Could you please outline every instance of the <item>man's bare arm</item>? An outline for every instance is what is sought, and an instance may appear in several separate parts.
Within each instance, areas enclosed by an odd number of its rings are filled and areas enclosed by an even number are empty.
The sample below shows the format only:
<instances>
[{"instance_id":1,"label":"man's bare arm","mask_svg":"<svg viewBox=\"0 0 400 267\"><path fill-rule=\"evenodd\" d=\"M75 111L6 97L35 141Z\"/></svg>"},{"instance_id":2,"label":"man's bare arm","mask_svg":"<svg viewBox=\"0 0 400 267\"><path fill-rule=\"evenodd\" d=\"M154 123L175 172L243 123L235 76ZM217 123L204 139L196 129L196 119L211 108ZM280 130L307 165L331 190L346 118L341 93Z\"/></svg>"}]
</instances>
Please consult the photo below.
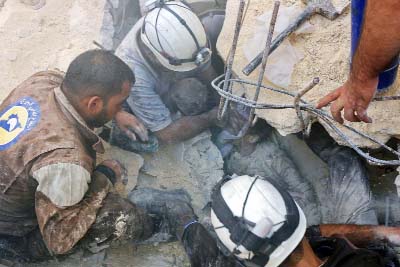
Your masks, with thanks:
<instances>
[{"instance_id":1,"label":"man's bare arm","mask_svg":"<svg viewBox=\"0 0 400 267\"><path fill-rule=\"evenodd\" d=\"M360 121L371 122L366 111L374 95L378 82L378 76L381 71L385 69L390 62L400 51L400 0L368 0L362 33L356 52L353 59L351 72L349 77L345 84L321 99L316 108L322 108L332 102L331 108L331 112L336 121L343 123L341 112L344 108L344 119L354 122Z\"/></svg>"},{"instance_id":2,"label":"man's bare arm","mask_svg":"<svg viewBox=\"0 0 400 267\"><path fill-rule=\"evenodd\" d=\"M392 244L398 246L400 245L400 227L389 227L374 225L354 225L328 224L324 225L319 225L321 236L329 237L335 235L344 235L348 239L354 244L360 246L373 242L387 242Z\"/></svg>"},{"instance_id":3,"label":"man's bare arm","mask_svg":"<svg viewBox=\"0 0 400 267\"><path fill-rule=\"evenodd\" d=\"M354 79L362 81L374 78L378 76L380 72L386 68L390 62L400 51L400 1L396 0L368 0L367 5L363 29L360 41L355 54L352 64L351 76Z\"/></svg>"},{"instance_id":4,"label":"man's bare arm","mask_svg":"<svg viewBox=\"0 0 400 267\"><path fill-rule=\"evenodd\" d=\"M175 143L187 140L194 137L217 123L217 111L218 110L214 109L210 111L199 115L193 116L186 116L179 119L175 121L165 128L159 131L155 132L155 134L160 142L166 144Z\"/></svg>"}]
</instances>

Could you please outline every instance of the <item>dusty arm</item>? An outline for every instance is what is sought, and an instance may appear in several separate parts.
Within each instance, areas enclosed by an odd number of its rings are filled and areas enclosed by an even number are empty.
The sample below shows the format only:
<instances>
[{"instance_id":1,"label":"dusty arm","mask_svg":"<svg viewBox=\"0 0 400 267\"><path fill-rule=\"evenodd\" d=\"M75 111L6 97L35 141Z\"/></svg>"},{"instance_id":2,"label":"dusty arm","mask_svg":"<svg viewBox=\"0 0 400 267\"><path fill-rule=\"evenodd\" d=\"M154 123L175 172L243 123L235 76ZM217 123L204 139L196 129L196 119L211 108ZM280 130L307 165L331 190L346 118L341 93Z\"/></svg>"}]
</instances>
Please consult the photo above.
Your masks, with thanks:
<instances>
[{"instance_id":1,"label":"dusty arm","mask_svg":"<svg viewBox=\"0 0 400 267\"><path fill-rule=\"evenodd\" d=\"M343 235L353 243L358 246L366 244L373 242L387 242L393 245L400 246L400 227L390 227L374 225L344 225L329 224L325 225L319 225L321 236L329 237L338 234Z\"/></svg>"},{"instance_id":2,"label":"dusty arm","mask_svg":"<svg viewBox=\"0 0 400 267\"><path fill-rule=\"evenodd\" d=\"M173 122L165 128L159 131L155 132L155 134L161 143L174 143L187 140L194 137L210 127L217 123L217 111L218 110L214 109L210 111L196 116L186 116Z\"/></svg>"}]
</instances>

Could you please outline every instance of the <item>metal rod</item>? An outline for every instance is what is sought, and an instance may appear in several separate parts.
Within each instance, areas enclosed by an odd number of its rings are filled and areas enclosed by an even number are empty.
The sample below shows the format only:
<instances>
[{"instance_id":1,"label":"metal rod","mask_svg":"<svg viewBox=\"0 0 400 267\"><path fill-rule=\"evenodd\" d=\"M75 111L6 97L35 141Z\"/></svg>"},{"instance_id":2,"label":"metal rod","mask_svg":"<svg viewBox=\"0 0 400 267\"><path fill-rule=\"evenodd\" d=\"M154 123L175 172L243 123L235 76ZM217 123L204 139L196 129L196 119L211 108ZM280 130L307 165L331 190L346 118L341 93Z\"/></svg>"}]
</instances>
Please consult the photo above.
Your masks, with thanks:
<instances>
[{"instance_id":1,"label":"metal rod","mask_svg":"<svg viewBox=\"0 0 400 267\"><path fill-rule=\"evenodd\" d=\"M264 76L265 71L268 59L270 53L269 53L271 46L272 39L278 14L280 3L279 1L275 1L272 16L270 21L269 30L265 46L263 53L262 61L262 65L259 73L257 85L255 94L253 100L255 102L259 101L258 100L259 95ZM255 108L252 108L250 113L249 120L252 120L252 118L255 112Z\"/></svg>"},{"instance_id":2,"label":"metal rod","mask_svg":"<svg viewBox=\"0 0 400 267\"><path fill-rule=\"evenodd\" d=\"M400 166L400 160L383 160L372 157L360 149L356 145L342 130L335 126L336 123L332 117L324 111L316 108L311 104L300 98L298 98L300 109L308 112L322 120L332 130L350 147L354 149L359 155L367 160L370 164L379 166L390 165ZM221 88L224 82L223 79L224 75L221 75L212 81L212 85L220 95L230 100L252 108L261 109L295 109L294 104L279 104L281 105L262 103L255 103L254 101L223 91ZM354 128L345 124L340 126L374 143L379 145L388 151L396 155L400 158L400 152L388 146L384 143ZM290 92L262 85L261 87L264 89L279 93L293 97L297 96ZM232 79L228 81L250 86L257 86L257 83L240 79Z\"/></svg>"},{"instance_id":3,"label":"metal rod","mask_svg":"<svg viewBox=\"0 0 400 267\"><path fill-rule=\"evenodd\" d=\"M307 19L311 16L316 12L316 8L314 6L308 5L307 7L299 16L295 21L288 25L288 27L283 31L273 40L271 44L271 48L269 52L270 54L277 49L282 42L303 23ZM244 67L242 71L244 75L249 76L262 62L262 52L261 52L252 60Z\"/></svg>"},{"instance_id":4,"label":"metal rod","mask_svg":"<svg viewBox=\"0 0 400 267\"><path fill-rule=\"evenodd\" d=\"M377 97L373 98L373 101L385 101L396 100L400 100L400 96L380 96L382 97Z\"/></svg>"},{"instance_id":5,"label":"metal rod","mask_svg":"<svg viewBox=\"0 0 400 267\"><path fill-rule=\"evenodd\" d=\"M303 116L301 112L300 104L300 100L302 96L303 96L318 84L320 80L318 79L320 78L316 77L303 89L295 96L294 100L294 104L297 115L300 121L302 132L303 130L303 134L307 133L305 132L306 128Z\"/></svg>"},{"instance_id":6,"label":"metal rod","mask_svg":"<svg viewBox=\"0 0 400 267\"><path fill-rule=\"evenodd\" d=\"M221 117L221 119L224 115L228 107L229 101L227 98L224 98L224 104L222 108ZM235 83L229 81L229 83L228 82L228 81L225 82L229 84L229 85L228 89L226 89L228 90L223 92L227 92L232 93L233 84Z\"/></svg>"},{"instance_id":7,"label":"metal rod","mask_svg":"<svg viewBox=\"0 0 400 267\"><path fill-rule=\"evenodd\" d=\"M231 78L234 59L237 47L240 32L242 24L245 4L245 0L240 0L238 12L236 20L234 35L231 49L230 50L227 66L225 76L225 81L223 86L223 90L227 92L229 84L229 79ZM223 116L227 106L227 103L225 103L226 99L221 97L220 100L219 108L218 113L218 119L220 120Z\"/></svg>"},{"instance_id":8,"label":"metal rod","mask_svg":"<svg viewBox=\"0 0 400 267\"><path fill-rule=\"evenodd\" d=\"M95 45L99 48L103 50L106 50L104 46L103 46L99 43L97 41L93 40L93 44Z\"/></svg>"}]
</instances>

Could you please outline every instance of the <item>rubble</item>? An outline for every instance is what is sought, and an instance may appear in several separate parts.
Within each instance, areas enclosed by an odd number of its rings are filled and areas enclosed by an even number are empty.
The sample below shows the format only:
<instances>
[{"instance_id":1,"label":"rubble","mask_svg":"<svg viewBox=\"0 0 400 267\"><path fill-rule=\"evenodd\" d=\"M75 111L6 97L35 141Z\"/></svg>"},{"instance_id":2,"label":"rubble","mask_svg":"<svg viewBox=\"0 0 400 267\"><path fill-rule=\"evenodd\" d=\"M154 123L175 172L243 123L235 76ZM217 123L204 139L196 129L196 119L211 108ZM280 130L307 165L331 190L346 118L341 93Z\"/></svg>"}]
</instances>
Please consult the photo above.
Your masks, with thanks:
<instances>
[{"instance_id":1,"label":"rubble","mask_svg":"<svg viewBox=\"0 0 400 267\"><path fill-rule=\"evenodd\" d=\"M73 266L86 267L136 267L141 266L164 267L191 267L182 247L179 242L173 242L175 243L152 245L147 245L135 246L131 244L123 246L113 247L104 252L92 255L85 255L82 251L61 260L54 260L46 262L18 265L15 267L69 267Z\"/></svg>"},{"instance_id":2,"label":"rubble","mask_svg":"<svg viewBox=\"0 0 400 267\"><path fill-rule=\"evenodd\" d=\"M4 99L13 88L33 73L50 68L58 68L65 71L67 66L74 57L85 50L95 48L91 41L98 40L103 17L104 0L100 1L89 1L75 0L67 3L55 1L19 1L6 1L0 12L0 36L3 48L0 52L0 59L3 63L2 70L0 74L0 100ZM126 185L118 184L117 191L125 196L135 185L153 185L165 189L179 188L184 187L192 196L193 202L199 213L209 200L209 194L214 183L223 176L223 162L220 153L210 140L210 136L206 134L185 143L162 148L160 152L154 155L145 155L146 163L140 155L124 151L106 144L106 154L97 156L99 162L105 159L113 158L118 160L128 167ZM139 246L135 252L125 248L118 248L107 250L107 262L115 266L188 266L185 253L178 243L156 246ZM69 257L63 261L34 264L24 266L47 266L101 266L99 259L87 258L80 254ZM38 9L34 10L31 4L35 5L40 2L45 4ZM139 170L144 163L144 167L139 175Z\"/></svg>"},{"instance_id":3,"label":"rubble","mask_svg":"<svg viewBox=\"0 0 400 267\"><path fill-rule=\"evenodd\" d=\"M197 215L201 215L205 206L209 203L212 187L224 176L223 165L224 163L220 152L216 146L212 143L209 132L204 132L198 136L185 142L173 145L161 146L158 152L151 154L143 155L145 163L139 174L138 181L138 187L153 187L159 189L183 189L187 191L192 198L192 204Z\"/></svg>"},{"instance_id":4,"label":"rubble","mask_svg":"<svg viewBox=\"0 0 400 267\"><path fill-rule=\"evenodd\" d=\"M105 0L99 1L88 1L78 0L65 2L61 1L48 1L40 0L6 1L2 0L0 4L0 34L1 44L0 59L2 66L0 73L0 100L4 99L13 88L33 73L51 68L58 68L64 71L72 59L85 50L95 48L91 41L98 39L99 32L102 20Z\"/></svg>"},{"instance_id":5,"label":"rubble","mask_svg":"<svg viewBox=\"0 0 400 267\"><path fill-rule=\"evenodd\" d=\"M102 162L103 160L112 159L119 161L126 169L126 174L122 179L122 181L117 183L115 187L118 193L126 197L130 191L136 186L140 168L143 166L144 162L143 158L139 155L131 152L126 151L114 146L112 146L105 142L103 142L105 149L105 154L97 154L97 162Z\"/></svg>"},{"instance_id":6,"label":"rubble","mask_svg":"<svg viewBox=\"0 0 400 267\"><path fill-rule=\"evenodd\" d=\"M307 144L295 135L281 136L276 130L272 130L268 133L264 133L263 139L250 154L244 152L239 148L226 161L228 173L242 175L258 175L273 179L287 189L305 213L308 225L336 223L377 224L376 214L372 211L372 206L376 205L371 195L366 168L360 157L347 147L337 146L327 133L316 136ZM382 212L382 207L377 207L378 212Z\"/></svg>"},{"instance_id":7,"label":"rubble","mask_svg":"<svg viewBox=\"0 0 400 267\"><path fill-rule=\"evenodd\" d=\"M36 72L51 68L57 68L65 71L71 60L79 54L88 49L97 48L93 45L92 40L98 40L103 16L105 0L93 1L76 0L67 2L61 1L24 0L27 4L20 1L0 0L0 36L2 48L0 52L0 59L2 63L0 74L0 102L6 97L12 89L25 79ZM119 267L132 266L185 267L189 266L185 253L179 242L156 245L142 245L136 247L132 244L108 249L103 253L88 256L81 251L61 259L38 263L15 265L27 267L68 267L72 266L93 267L108 266ZM117 185L117 191L126 195L128 191L136 185L138 172L143 163L143 158L133 153L126 152L114 147L106 147L107 151L105 155L99 155L98 161L108 158L115 158L128 166L127 185ZM30 3L46 3L39 8L34 9Z\"/></svg>"},{"instance_id":8,"label":"rubble","mask_svg":"<svg viewBox=\"0 0 400 267\"><path fill-rule=\"evenodd\" d=\"M332 90L340 86L346 79L349 71L350 39L350 15L349 8L343 8L350 3L345 0L337 0L333 2L338 10L344 10L343 14L333 21L329 20L318 15L313 16L308 22L315 28L312 33L293 35L289 36L290 43L303 54L304 58L295 65L290 83L286 90L296 93L303 88L316 76L320 77L321 82L303 98L315 104L317 100ZM392 136L397 137L400 132L400 117L392 115L391 111L399 109L400 101L372 102L368 114L374 119L374 123L370 124L348 123L353 127L384 142L388 141ZM255 18L272 9L274 0L252 0L248 8L241 32L235 58L234 71L240 78L256 82L259 68L248 77L242 74L242 69L249 61L246 57L244 50L248 41L253 38L256 28L254 24ZM300 123L293 108L283 110L256 110L258 117L262 118L284 135L301 131ZM239 1L228 0L227 7L227 15L222 32L219 38L217 47L222 58L226 58L232 43L233 35L233 29ZM267 91L262 91L259 98L259 102L277 104L293 104L293 98L280 94ZM376 145L361 137L345 131L359 147L376 147ZM303 9L305 7L301 0L282 0L281 7L299 6ZM400 95L400 82L399 81L383 95ZM247 88L247 94L252 98L255 88ZM345 143L326 128L339 144ZM268 80L264 78L264 84L273 86Z\"/></svg>"},{"instance_id":9,"label":"rubble","mask_svg":"<svg viewBox=\"0 0 400 267\"><path fill-rule=\"evenodd\" d=\"M291 80L291 77L295 64L300 61L303 57L299 50L292 46L289 40L284 40L270 56L268 59L268 67L266 68L265 75L268 80L277 85L286 88L289 84ZM265 48L259 44L265 44L267 38L265 25L269 25L272 14L272 9L257 18L255 25L256 29L255 29L253 38L249 39L244 45L243 50L246 57L250 62L252 60ZM287 28L291 22L299 16L302 11L301 7L295 6L286 7L282 6L279 11L274 31L273 39L275 38ZM293 34L299 34L310 33L313 31L313 27L308 22L304 22Z\"/></svg>"},{"instance_id":10,"label":"rubble","mask_svg":"<svg viewBox=\"0 0 400 267\"><path fill-rule=\"evenodd\" d=\"M88 49L95 48L91 42L98 39L103 16L103 8L105 1L93 1L75 0L67 2L57 1L24 0L23 2L40 3L41 7L25 5L20 1L0 0L0 37L3 46L0 55L3 65L0 74L0 102L18 84L34 72L50 68L65 70L70 61L78 54ZM210 133L206 132L184 143L160 147L157 153L140 155L124 151L106 144L106 154L98 156L98 162L111 158L116 159L128 167L126 179L115 187L119 193L126 196L133 187L153 187L164 190L184 188L191 196L192 203L197 214L201 215L202 222L206 222L208 214L204 209L210 198L211 189L224 174L224 162L220 152L210 139ZM305 57L294 66L292 78L287 90L296 91L304 86L315 76L320 76L322 82L304 98L314 103L318 98L341 84L346 77L349 67L348 59L350 42L349 37L349 11L345 10L344 14L332 22L315 15L310 21L316 32L293 36L287 40ZM273 175L279 172L297 177L307 185L329 176L329 170L326 164L309 149L304 142L291 135L284 138L276 134L256 148L248 157L235 152L227 162L229 172L250 174ZM156 244L136 246L132 244L110 248L98 254L88 256L81 251L62 260L36 264L24 264L29 267L78 266L112 266L117 267L128 266L185 267L190 266L184 251L179 242L164 244ZM374 124L356 126L360 129L383 141L400 133L400 119L389 112L398 109L397 102L373 103L369 113L375 120ZM236 74L246 79L240 72L248 60L244 54L245 45L254 35L254 29L249 21L271 9L274 0L252 0L244 24L234 67ZM300 131L300 125L294 110L260 110L256 113L284 135ZM292 188L295 197L304 197L309 203L298 202L304 207L310 225L326 220L316 203L322 188L308 188L302 191L298 188ZM228 0L228 15L218 47L222 57L226 58L231 44L232 32L228 25L232 25L238 0ZM272 93L263 93L259 100L271 103L290 103L294 99ZM304 8L300 0L282 0L282 4L291 7ZM400 81L386 95L398 94L400 89ZM271 158L281 157L281 166L271 165ZM371 146L365 140L355 139L356 144L363 146ZM333 0L343 8L348 0ZM256 70L250 78L255 81L257 74Z\"/></svg>"}]
</instances>

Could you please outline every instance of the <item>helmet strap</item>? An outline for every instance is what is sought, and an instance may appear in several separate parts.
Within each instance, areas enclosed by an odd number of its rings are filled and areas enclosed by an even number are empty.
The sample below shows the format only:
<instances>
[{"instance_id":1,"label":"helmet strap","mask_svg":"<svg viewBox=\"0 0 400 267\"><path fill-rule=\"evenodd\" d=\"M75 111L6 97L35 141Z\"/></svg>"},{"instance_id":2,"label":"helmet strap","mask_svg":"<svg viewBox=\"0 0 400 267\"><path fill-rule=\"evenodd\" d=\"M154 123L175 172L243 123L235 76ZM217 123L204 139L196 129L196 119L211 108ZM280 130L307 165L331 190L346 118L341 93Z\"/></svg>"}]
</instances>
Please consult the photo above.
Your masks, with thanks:
<instances>
[{"instance_id":1,"label":"helmet strap","mask_svg":"<svg viewBox=\"0 0 400 267\"><path fill-rule=\"evenodd\" d=\"M153 9L159 8L155 24L157 37L158 42L161 49L160 53L163 57L167 59L170 65L175 66L179 66L185 63L189 63L194 62L198 67L209 58L211 54L211 50L206 47L201 47L198 40L192 30L187 24L185 20L168 6L174 5L191 10L191 9L187 7L183 7L180 5L172 4L168 5L167 1L163 0L158 0ZM185 59L181 59L173 57L166 52L163 47L159 38L157 28L157 21L161 11L163 8L172 14L185 28L191 36L196 46L197 51L192 58ZM145 28L147 13L143 21L142 30L142 34L145 34ZM157 51L158 49L152 44L149 39L149 44ZM209 44L208 39L206 44Z\"/></svg>"},{"instance_id":2,"label":"helmet strap","mask_svg":"<svg viewBox=\"0 0 400 267\"><path fill-rule=\"evenodd\" d=\"M268 238L262 238L256 235L249 230L249 227L254 227L255 223L247 221L244 217L244 212L251 189L259 178L257 177L252 183L247 193L243 206L241 217L235 216L230 209L224 199L221 192L221 186L228 180L224 179L218 183L212 193L212 208L219 221L229 230L230 238L238 247L241 246L245 247L248 251L252 251L255 256L250 260L243 260L248 267L250 263L257 264L254 266L265 266L268 262L270 256L280 244L288 239L296 230L300 220L297 206L292 197L285 191L272 179L264 178L266 180L274 186L280 193L285 203L287 213L286 218L281 227Z\"/></svg>"}]
</instances>

